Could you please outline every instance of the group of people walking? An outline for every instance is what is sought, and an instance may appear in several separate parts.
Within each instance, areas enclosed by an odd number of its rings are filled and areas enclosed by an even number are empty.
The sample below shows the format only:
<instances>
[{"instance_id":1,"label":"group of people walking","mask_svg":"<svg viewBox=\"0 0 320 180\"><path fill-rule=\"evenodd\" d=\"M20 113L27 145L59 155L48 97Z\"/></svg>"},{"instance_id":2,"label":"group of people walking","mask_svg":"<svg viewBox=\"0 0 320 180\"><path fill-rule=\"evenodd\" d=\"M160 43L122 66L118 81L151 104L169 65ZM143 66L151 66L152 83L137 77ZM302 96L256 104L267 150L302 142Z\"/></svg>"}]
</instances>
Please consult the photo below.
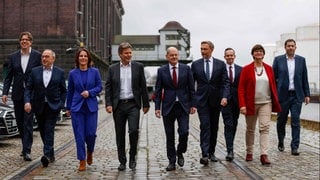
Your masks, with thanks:
<instances>
[{"instance_id":1,"label":"group of people walking","mask_svg":"<svg viewBox=\"0 0 320 180\"><path fill-rule=\"evenodd\" d=\"M234 158L234 152L233 145L240 113L244 115L246 120L246 133L245 137L246 149L245 161L253 161L255 129L258 120L260 139L260 161L262 165L270 165L271 163L268 157L270 124L272 111L278 113L277 123L278 143L278 148L280 152L284 151L285 126L290 112L291 116L292 137L291 146L291 155L299 156L300 115L302 103L308 104L310 100L310 93L305 58L295 54L296 46L295 40L287 39L284 44L286 54L274 58L273 67L263 62L266 50L259 44L254 45L251 50L253 61L242 68L234 62L236 56L233 48L226 48L224 54L226 62L212 57L214 46L211 41L201 41L201 58L191 63L191 68L178 62L179 57L178 50L173 47L168 48L166 57L169 63L158 69L155 100L155 115L160 118L162 113L167 143L167 155L169 162L166 171L176 170L176 156L178 165L182 167L184 163L183 153L186 153L188 136L189 118L188 114L193 114L197 110L200 123L200 144L202 155L199 164L208 165L210 160L214 162L218 161L215 152L220 113L222 113L227 153L226 160L231 162ZM179 136L177 148L175 148L174 131L175 119L178 123L178 132Z\"/></svg>"},{"instance_id":2,"label":"group of people walking","mask_svg":"<svg viewBox=\"0 0 320 180\"><path fill-rule=\"evenodd\" d=\"M290 112L291 116L292 137L291 150L292 155L299 155L300 117L302 102L308 104L310 100L310 95L305 58L295 54L296 42L292 39L288 39L284 45L287 54L276 57L272 67L263 62L265 53L263 46L258 44L253 46L251 53L253 60L249 65L242 67L234 63L236 57L234 48L226 48L224 54L225 62L213 57L214 45L211 41L203 41L200 48L202 57L192 63L191 67L179 62L179 50L175 47L168 47L166 54L167 64L162 66L158 69L155 90L155 117L163 119L164 128L166 136L166 147L169 163L166 170L171 171L176 169L176 161L179 166L184 166L184 154L187 150L189 130L189 114L198 113L200 124L200 141L201 153L200 164L207 166L209 161L218 162L215 152L220 113L222 113L227 154L226 160L231 162L234 158L234 140L240 113L245 115L247 127L245 140L246 144L246 161L253 161L255 129L258 120L260 139L260 160L263 165L269 165L268 152L269 130L272 112L278 112L277 124L278 142L279 151L284 151L285 126ZM62 108L66 108L66 115L71 116L79 163L78 171L86 171L86 165L92 165L95 145L98 120L98 104L96 96L102 91L102 84L99 70L93 67L93 61L89 51L81 47L75 55L75 68L68 74L68 84L66 88L65 74L62 69L54 65L56 56L54 50L46 49L41 53L31 48L33 38L30 32L22 32L19 38L21 48L8 57L8 72L5 78L2 99L3 103L7 102L9 89L12 83L12 97L18 127L22 142L22 150L21 155L25 161L31 161L31 149L33 138L32 118L34 114L39 124L40 133L43 144L43 155L40 161L44 167L55 161L54 146L54 130L57 118ZM135 169L139 133L140 109L144 113L148 112L150 107L143 64L132 61L132 46L126 42L119 44L118 53L121 62L113 64L109 67L105 85L105 110L113 115L115 128L118 159L120 163L118 170L122 171L126 169L127 160L125 142L127 122L130 148L129 153L129 169ZM176 149L175 142L175 120L178 124L178 144Z\"/></svg>"}]
</instances>

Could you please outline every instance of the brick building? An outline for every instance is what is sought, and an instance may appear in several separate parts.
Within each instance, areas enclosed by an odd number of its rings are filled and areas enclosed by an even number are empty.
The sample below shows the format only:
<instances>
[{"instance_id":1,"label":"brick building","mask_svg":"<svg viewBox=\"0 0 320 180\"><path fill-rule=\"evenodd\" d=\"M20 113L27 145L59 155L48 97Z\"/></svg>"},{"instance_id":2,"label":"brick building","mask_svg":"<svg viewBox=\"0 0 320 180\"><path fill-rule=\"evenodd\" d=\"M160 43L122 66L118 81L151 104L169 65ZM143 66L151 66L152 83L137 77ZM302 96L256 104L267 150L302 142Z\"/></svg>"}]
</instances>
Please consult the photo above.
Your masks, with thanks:
<instances>
[{"instance_id":1,"label":"brick building","mask_svg":"<svg viewBox=\"0 0 320 180\"><path fill-rule=\"evenodd\" d=\"M66 75L74 66L74 53L78 47L82 45L90 50L94 57L95 66L99 68L103 79L105 79L108 66L111 60L111 46L114 35L121 35L122 28L121 24L124 13L122 2L121 0L43 0L39 1L29 0L0 0L0 73L5 75L5 62L8 55L19 48L19 44L18 37L21 32L28 31L34 35L33 48L42 51L47 48L55 50L57 56L55 64L65 69ZM4 76L0 76L1 82Z\"/></svg>"}]
</instances>

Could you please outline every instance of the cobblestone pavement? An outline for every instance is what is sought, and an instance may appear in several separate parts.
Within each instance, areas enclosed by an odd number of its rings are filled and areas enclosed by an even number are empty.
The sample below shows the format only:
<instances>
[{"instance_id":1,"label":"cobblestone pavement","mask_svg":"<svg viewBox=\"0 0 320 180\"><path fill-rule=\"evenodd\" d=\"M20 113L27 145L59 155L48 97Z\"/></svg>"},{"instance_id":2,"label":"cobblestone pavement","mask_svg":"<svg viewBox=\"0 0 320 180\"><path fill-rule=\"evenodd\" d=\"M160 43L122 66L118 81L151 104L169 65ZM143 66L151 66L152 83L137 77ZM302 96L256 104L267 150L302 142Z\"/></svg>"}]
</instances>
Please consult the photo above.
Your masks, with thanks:
<instances>
[{"instance_id":1,"label":"cobblestone pavement","mask_svg":"<svg viewBox=\"0 0 320 180\"><path fill-rule=\"evenodd\" d=\"M59 124L56 129L55 140L55 148L60 151L56 154L56 161L47 168L42 168L40 162L40 158L42 154L42 144L40 141L39 132L34 133L35 140L32 150L33 162L26 162L19 156L20 148L20 142L18 138L10 138L0 142L1 155L0 170L1 168L0 179L108 179L220 179L249 179L249 176L242 170L247 170L258 175L263 179L319 179L319 132L303 129L301 129L301 135L300 156L292 156L290 153L291 128L287 125L287 135L285 141L285 151L280 153L277 149L277 138L275 122L271 122L269 158L272 164L270 167L261 166L259 154L258 137L256 135L254 159L251 163L244 160L245 154L245 125L244 116L240 116L235 142L235 161L232 163L225 161L225 143L223 133L223 127L222 118L220 121L217 152L217 156L220 160L218 163L210 162L209 166L204 167L199 162L201 154L199 143L199 134L198 130L199 126L198 116L193 114L190 118L190 132L188 149L185 155L185 166L182 168L178 167L176 171L168 172L164 169L168 164L166 154L164 130L162 120L154 117L153 102L150 112L143 117L139 143L139 149L137 157L137 169L133 171L127 167L126 171L120 172L117 169L118 165L114 127L112 116L106 113L102 105L99 114L99 126L97 134L98 135L94 155L94 161L91 166L87 166L87 170L83 172L78 172L78 168L79 162L76 158L76 153L70 121L66 121ZM26 169L33 169L30 173Z\"/></svg>"}]
</instances>

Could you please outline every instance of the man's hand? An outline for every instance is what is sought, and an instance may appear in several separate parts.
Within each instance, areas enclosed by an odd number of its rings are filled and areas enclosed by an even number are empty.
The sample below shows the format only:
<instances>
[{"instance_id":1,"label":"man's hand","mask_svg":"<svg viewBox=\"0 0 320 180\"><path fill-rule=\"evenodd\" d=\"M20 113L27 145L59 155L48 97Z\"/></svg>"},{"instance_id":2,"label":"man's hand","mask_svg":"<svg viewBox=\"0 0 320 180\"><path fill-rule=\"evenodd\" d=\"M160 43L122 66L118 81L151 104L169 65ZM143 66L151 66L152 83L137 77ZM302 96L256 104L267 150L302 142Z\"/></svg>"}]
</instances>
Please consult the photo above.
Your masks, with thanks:
<instances>
[{"instance_id":1,"label":"man's hand","mask_svg":"<svg viewBox=\"0 0 320 180\"><path fill-rule=\"evenodd\" d=\"M30 113L32 108L30 103L25 103L24 108L25 112Z\"/></svg>"},{"instance_id":2,"label":"man's hand","mask_svg":"<svg viewBox=\"0 0 320 180\"><path fill-rule=\"evenodd\" d=\"M149 107L144 107L143 110L144 114L145 114L149 111Z\"/></svg>"},{"instance_id":3,"label":"man's hand","mask_svg":"<svg viewBox=\"0 0 320 180\"><path fill-rule=\"evenodd\" d=\"M155 114L157 118L161 118L161 111L159 110L155 110Z\"/></svg>"},{"instance_id":4,"label":"man's hand","mask_svg":"<svg viewBox=\"0 0 320 180\"><path fill-rule=\"evenodd\" d=\"M221 101L220 105L221 103L221 106L226 106L227 104L227 98L222 98Z\"/></svg>"},{"instance_id":5,"label":"man's hand","mask_svg":"<svg viewBox=\"0 0 320 180\"><path fill-rule=\"evenodd\" d=\"M3 95L2 97L2 101L5 105L7 103L7 99L8 99L7 95Z\"/></svg>"},{"instance_id":6,"label":"man's hand","mask_svg":"<svg viewBox=\"0 0 320 180\"><path fill-rule=\"evenodd\" d=\"M195 107L191 107L190 110L190 114L194 114L195 113L197 109Z\"/></svg>"},{"instance_id":7,"label":"man's hand","mask_svg":"<svg viewBox=\"0 0 320 180\"><path fill-rule=\"evenodd\" d=\"M310 102L310 97L305 97L305 105L309 104Z\"/></svg>"},{"instance_id":8,"label":"man's hand","mask_svg":"<svg viewBox=\"0 0 320 180\"><path fill-rule=\"evenodd\" d=\"M108 113L112 113L113 111L112 106L108 106L107 105L106 110Z\"/></svg>"},{"instance_id":9,"label":"man's hand","mask_svg":"<svg viewBox=\"0 0 320 180\"><path fill-rule=\"evenodd\" d=\"M70 110L66 110L66 112L65 112L67 117L70 117L71 115L71 114Z\"/></svg>"}]
</instances>

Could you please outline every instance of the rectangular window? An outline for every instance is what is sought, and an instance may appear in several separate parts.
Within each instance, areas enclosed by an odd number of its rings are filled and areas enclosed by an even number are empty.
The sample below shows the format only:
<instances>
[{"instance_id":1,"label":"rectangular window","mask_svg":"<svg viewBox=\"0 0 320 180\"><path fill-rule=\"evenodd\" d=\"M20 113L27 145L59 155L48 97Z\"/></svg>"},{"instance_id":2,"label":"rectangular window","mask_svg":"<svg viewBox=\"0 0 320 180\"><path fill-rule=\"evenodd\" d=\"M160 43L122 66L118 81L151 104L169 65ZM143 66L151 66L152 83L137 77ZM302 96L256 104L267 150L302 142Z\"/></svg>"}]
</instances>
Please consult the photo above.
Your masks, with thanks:
<instances>
[{"instance_id":1,"label":"rectangular window","mask_svg":"<svg viewBox=\"0 0 320 180\"><path fill-rule=\"evenodd\" d=\"M171 34L167 34L166 36L166 40L180 40L181 39L180 35L174 34L169 35Z\"/></svg>"},{"instance_id":2,"label":"rectangular window","mask_svg":"<svg viewBox=\"0 0 320 180\"><path fill-rule=\"evenodd\" d=\"M133 47L133 51L154 51L155 49L155 45L132 45Z\"/></svg>"}]
</instances>

